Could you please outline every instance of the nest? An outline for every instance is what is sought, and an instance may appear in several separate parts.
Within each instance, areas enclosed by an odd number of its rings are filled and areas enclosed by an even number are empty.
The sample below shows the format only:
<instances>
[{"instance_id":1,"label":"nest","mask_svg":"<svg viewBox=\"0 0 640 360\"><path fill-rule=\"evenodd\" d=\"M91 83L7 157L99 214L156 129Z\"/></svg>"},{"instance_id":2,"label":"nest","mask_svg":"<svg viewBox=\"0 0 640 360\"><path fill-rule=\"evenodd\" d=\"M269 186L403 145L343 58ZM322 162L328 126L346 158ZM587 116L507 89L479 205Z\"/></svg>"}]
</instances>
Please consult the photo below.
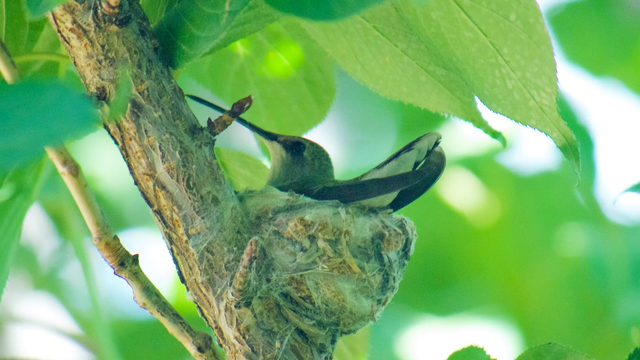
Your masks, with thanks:
<instances>
[{"instance_id":1,"label":"nest","mask_svg":"<svg viewBox=\"0 0 640 360\"><path fill-rule=\"evenodd\" d=\"M296 344L313 343L318 351L313 357L324 358L330 355L339 337L353 333L378 318L397 290L417 236L413 222L388 210L380 211L345 205L336 201L315 201L293 193L287 194L268 188L262 191L242 193L240 199L246 213L252 220L257 243L256 253L246 280L241 287L242 296L235 307L242 318L242 332L251 332L254 327L260 327L263 332L267 329L280 334L289 334L287 338L276 340L275 349L268 349L261 345L263 355L274 353L287 342L295 357L309 357L301 350L296 351Z\"/></svg>"}]
</instances>

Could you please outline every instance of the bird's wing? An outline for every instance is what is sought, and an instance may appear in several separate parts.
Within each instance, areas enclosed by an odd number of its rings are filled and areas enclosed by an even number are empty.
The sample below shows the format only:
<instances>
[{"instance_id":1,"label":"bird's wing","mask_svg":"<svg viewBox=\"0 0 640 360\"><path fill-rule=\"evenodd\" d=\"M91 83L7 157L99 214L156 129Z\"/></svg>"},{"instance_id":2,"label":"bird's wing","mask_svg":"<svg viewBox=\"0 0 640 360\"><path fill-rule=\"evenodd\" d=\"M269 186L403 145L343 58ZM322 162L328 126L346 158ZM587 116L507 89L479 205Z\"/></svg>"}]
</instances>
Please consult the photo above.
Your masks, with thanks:
<instances>
[{"instance_id":1,"label":"bird's wing","mask_svg":"<svg viewBox=\"0 0 640 360\"><path fill-rule=\"evenodd\" d=\"M443 172L446 164L446 158L444 152L441 147L437 147L428 157L419 169L424 175L421 181L400 191L393 201L388 205L394 212L409 204L421 196L435 184Z\"/></svg>"},{"instance_id":2,"label":"bird's wing","mask_svg":"<svg viewBox=\"0 0 640 360\"><path fill-rule=\"evenodd\" d=\"M417 169L385 177L360 180L336 181L335 183L329 184L307 192L303 195L319 200L336 200L347 203L373 198L394 192L400 192L399 195L405 190L407 190L406 195L396 203L401 207L409 203L417 198L435 183L444 170L445 160L444 152L440 148L436 148L425 158L423 164ZM392 203L397 202L394 199Z\"/></svg>"},{"instance_id":3,"label":"bird's wing","mask_svg":"<svg viewBox=\"0 0 640 360\"><path fill-rule=\"evenodd\" d=\"M414 170L420 165L429 152L433 150L439 143L441 139L441 135L435 132L431 132L421 136L406 145L374 168L352 180L360 179L361 180L385 177Z\"/></svg>"}]
</instances>

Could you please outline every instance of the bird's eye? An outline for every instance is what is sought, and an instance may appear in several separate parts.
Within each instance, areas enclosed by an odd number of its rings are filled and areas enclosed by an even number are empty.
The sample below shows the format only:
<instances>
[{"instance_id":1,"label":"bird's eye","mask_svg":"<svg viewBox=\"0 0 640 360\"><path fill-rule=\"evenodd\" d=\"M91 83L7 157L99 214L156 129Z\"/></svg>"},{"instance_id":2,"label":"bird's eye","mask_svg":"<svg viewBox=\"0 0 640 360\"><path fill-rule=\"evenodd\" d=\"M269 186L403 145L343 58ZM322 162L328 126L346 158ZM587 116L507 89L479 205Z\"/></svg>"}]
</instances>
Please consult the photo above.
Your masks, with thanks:
<instances>
[{"instance_id":1,"label":"bird's eye","mask_svg":"<svg viewBox=\"0 0 640 360\"><path fill-rule=\"evenodd\" d=\"M305 144L303 142L299 141L296 141L291 144L291 151L294 153L298 153L300 154L304 152L306 148Z\"/></svg>"}]
</instances>

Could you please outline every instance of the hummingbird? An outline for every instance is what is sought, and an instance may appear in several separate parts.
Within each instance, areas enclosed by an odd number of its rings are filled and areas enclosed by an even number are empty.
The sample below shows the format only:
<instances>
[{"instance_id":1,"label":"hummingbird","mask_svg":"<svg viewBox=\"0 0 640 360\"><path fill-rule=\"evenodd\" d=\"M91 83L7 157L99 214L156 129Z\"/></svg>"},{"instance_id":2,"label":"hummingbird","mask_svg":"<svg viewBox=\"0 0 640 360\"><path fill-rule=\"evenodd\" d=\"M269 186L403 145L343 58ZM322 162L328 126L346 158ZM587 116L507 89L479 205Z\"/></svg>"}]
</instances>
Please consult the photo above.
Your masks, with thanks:
<instances>
[{"instance_id":1,"label":"hummingbird","mask_svg":"<svg viewBox=\"0 0 640 360\"><path fill-rule=\"evenodd\" d=\"M377 166L363 174L350 180L339 180L335 179L332 161L329 155L321 145L303 137L278 134L264 130L239 116L234 120L261 137L269 151L271 159L271 166L267 181L268 185L285 192L291 191L318 200L337 200L346 204L356 204L374 208L389 208L394 212L413 202L428 190L439 178L444 170L446 159L444 152L440 146L441 136L437 131L424 134L406 145ZM225 109L195 95L185 95L189 98L218 112L227 113Z\"/></svg>"}]
</instances>

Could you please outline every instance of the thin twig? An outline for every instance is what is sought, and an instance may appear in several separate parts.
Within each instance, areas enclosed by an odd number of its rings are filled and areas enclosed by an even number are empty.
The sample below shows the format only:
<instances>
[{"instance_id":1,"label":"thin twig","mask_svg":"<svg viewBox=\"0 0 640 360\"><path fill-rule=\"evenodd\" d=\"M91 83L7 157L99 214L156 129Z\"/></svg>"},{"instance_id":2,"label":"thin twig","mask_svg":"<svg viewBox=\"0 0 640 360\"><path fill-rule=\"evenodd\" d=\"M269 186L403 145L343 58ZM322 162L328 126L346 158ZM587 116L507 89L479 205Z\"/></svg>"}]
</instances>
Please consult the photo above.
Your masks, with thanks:
<instances>
[{"instance_id":1,"label":"thin twig","mask_svg":"<svg viewBox=\"0 0 640 360\"><path fill-rule=\"evenodd\" d=\"M92 241L107 262L114 270L116 274L127 281L134 293L134 299L141 307L146 309L165 326L170 333L184 345L195 359L221 359L220 355L213 346L212 339L208 334L194 330L177 312L145 275L139 265L138 255L132 255L122 245L117 235L113 234L98 206L88 186L79 166L64 147L56 149L46 146L47 153L69 189L82 214L92 235Z\"/></svg>"},{"instance_id":2,"label":"thin twig","mask_svg":"<svg viewBox=\"0 0 640 360\"><path fill-rule=\"evenodd\" d=\"M117 235L113 233L104 216L100 210L79 166L65 147L61 146L57 149L50 147L44 148L66 184L79 208L92 236L92 241L108 264L114 269L116 275L124 279L133 290L134 300L143 308L162 323L165 327L177 340L181 342L195 359L210 360L220 360L224 358L213 345L212 339L208 334L194 330L180 315L146 276L140 267L137 254L133 255L124 248ZM10 54L0 38L0 72L9 85L18 80L18 71Z\"/></svg>"}]
</instances>

